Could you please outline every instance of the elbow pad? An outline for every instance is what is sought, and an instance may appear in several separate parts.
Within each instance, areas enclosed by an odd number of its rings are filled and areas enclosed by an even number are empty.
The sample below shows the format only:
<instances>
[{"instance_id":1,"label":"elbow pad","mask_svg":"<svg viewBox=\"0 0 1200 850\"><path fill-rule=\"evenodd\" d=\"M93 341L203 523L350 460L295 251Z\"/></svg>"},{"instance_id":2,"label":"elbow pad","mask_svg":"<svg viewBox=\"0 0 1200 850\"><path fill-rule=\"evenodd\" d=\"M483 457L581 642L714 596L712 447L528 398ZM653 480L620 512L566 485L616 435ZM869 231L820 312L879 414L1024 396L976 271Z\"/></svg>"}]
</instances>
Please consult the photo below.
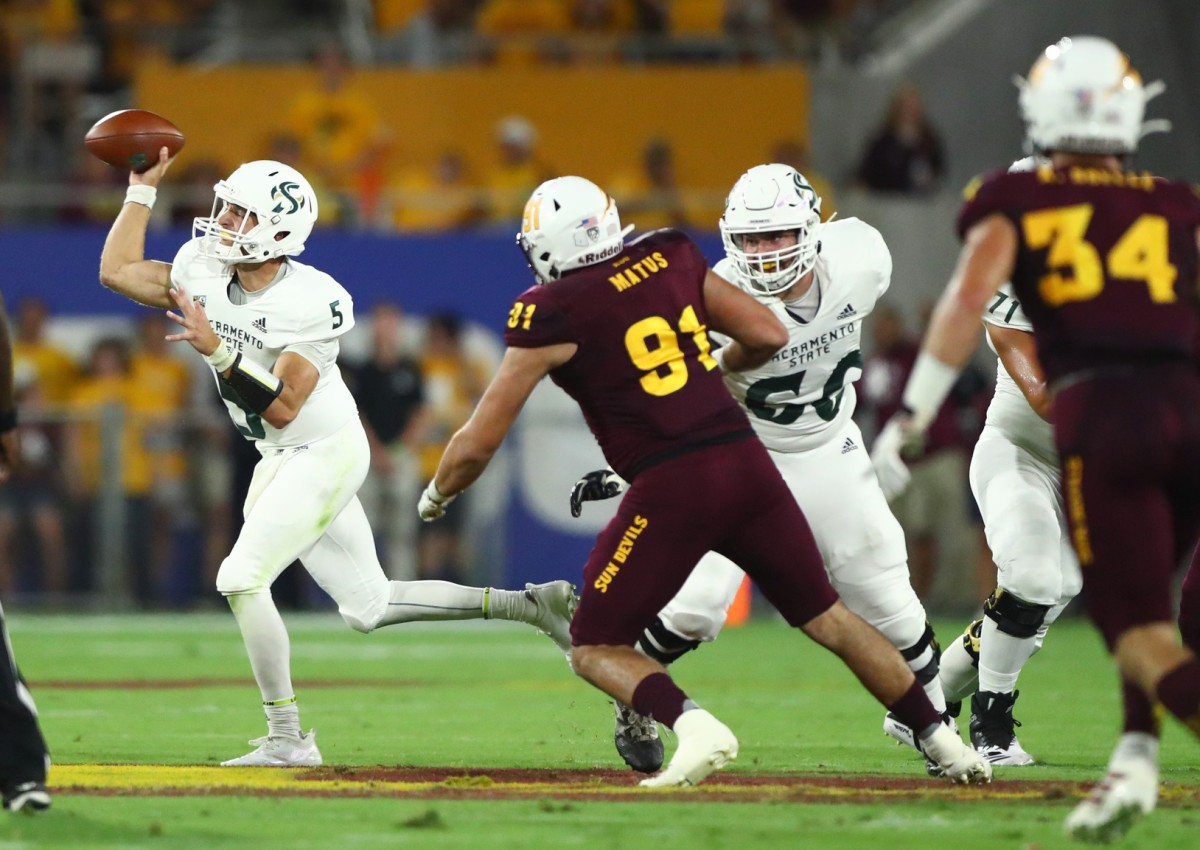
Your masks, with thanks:
<instances>
[{"instance_id":1,"label":"elbow pad","mask_svg":"<svg viewBox=\"0 0 1200 850\"><path fill-rule=\"evenodd\" d=\"M239 352L230 368L228 377L218 375L219 380L241 400L243 408L261 416L274 400L281 394L283 387L282 380L264 368L246 359Z\"/></svg>"}]
</instances>

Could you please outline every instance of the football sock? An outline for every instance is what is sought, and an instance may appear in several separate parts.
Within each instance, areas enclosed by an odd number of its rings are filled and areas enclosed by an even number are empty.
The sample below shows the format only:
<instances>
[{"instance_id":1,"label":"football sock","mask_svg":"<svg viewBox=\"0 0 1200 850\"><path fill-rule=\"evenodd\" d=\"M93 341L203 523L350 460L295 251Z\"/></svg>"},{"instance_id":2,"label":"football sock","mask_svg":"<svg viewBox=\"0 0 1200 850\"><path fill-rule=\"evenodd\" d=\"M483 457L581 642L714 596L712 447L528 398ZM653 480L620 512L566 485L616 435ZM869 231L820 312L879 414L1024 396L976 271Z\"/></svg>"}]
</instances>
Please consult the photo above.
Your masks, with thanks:
<instances>
[{"instance_id":1,"label":"football sock","mask_svg":"<svg viewBox=\"0 0 1200 850\"><path fill-rule=\"evenodd\" d=\"M464 586L448 582L434 580L412 581L389 581L389 599L386 612L379 622L380 626L409 622L478 619L496 615L489 615L484 607L487 597L484 589ZM520 596L522 592L507 591ZM497 591L491 591L493 597Z\"/></svg>"},{"instance_id":2,"label":"football sock","mask_svg":"<svg viewBox=\"0 0 1200 850\"><path fill-rule=\"evenodd\" d=\"M1037 648L1037 636L1017 637L1000 631L995 621L986 617L983 622L979 651L978 678L978 691L1010 694L1014 689L1021 669Z\"/></svg>"},{"instance_id":3,"label":"football sock","mask_svg":"<svg viewBox=\"0 0 1200 850\"><path fill-rule=\"evenodd\" d=\"M898 699L885 707L891 712L903 723L908 726L919 736L942 721L941 713L936 710L930 702L919 682L914 681L911 687Z\"/></svg>"},{"instance_id":4,"label":"football sock","mask_svg":"<svg viewBox=\"0 0 1200 850\"><path fill-rule=\"evenodd\" d=\"M1138 685L1123 678L1122 683L1123 713L1124 722L1123 731L1127 733L1145 733L1157 738L1160 730L1160 722L1159 713L1152 701Z\"/></svg>"},{"instance_id":5,"label":"football sock","mask_svg":"<svg viewBox=\"0 0 1200 850\"><path fill-rule=\"evenodd\" d=\"M631 706L637 713L651 717L671 729L685 709L685 702L695 707L684 693L666 673L653 673L640 681L633 692Z\"/></svg>"},{"instance_id":6,"label":"football sock","mask_svg":"<svg viewBox=\"0 0 1200 850\"><path fill-rule=\"evenodd\" d=\"M943 652L940 661L939 679L945 700L952 702L961 702L975 692L978 679L978 671L976 667L976 658L972 656L964 645L963 635L955 638Z\"/></svg>"},{"instance_id":7,"label":"football sock","mask_svg":"<svg viewBox=\"0 0 1200 850\"><path fill-rule=\"evenodd\" d=\"M294 691L290 676L290 651L287 631L269 592L248 594L231 594L227 599L240 629L255 679L259 687L264 703L285 700L294 696Z\"/></svg>"},{"instance_id":8,"label":"football sock","mask_svg":"<svg viewBox=\"0 0 1200 850\"><path fill-rule=\"evenodd\" d=\"M268 735L273 736L302 737L297 701L294 696L288 699L269 702L264 702L264 709L268 722Z\"/></svg>"},{"instance_id":9,"label":"football sock","mask_svg":"<svg viewBox=\"0 0 1200 850\"><path fill-rule=\"evenodd\" d=\"M1187 727L1196 735L1200 737L1200 659L1193 657L1175 667L1159 680L1156 690L1157 699Z\"/></svg>"},{"instance_id":10,"label":"football sock","mask_svg":"<svg viewBox=\"0 0 1200 850\"><path fill-rule=\"evenodd\" d=\"M1109 762L1110 766L1133 758L1144 759L1157 764L1159 751L1159 740L1157 736L1141 732L1127 732L1121 736Z\"/></svg>"}]
</instances>

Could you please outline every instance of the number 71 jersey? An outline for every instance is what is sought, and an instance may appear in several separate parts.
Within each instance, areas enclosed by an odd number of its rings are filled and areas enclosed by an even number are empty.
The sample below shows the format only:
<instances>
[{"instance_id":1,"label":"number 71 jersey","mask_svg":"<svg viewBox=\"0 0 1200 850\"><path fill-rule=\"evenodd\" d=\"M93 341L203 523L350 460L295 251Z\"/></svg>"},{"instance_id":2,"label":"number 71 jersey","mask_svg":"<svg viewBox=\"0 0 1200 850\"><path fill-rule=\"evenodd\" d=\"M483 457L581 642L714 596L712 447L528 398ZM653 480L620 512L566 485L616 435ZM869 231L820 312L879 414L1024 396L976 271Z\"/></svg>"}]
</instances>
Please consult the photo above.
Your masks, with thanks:
<instances>
[{"instance_id":1,"label":"number 71 jersey","mask_svg":"<svg viewBox=\"0 0 1200 850\"><path fill-rule=\"evenodd\" d=\"M1167 181L1145 173L1119 172L1080 167L1054 168L1047 164L1032 171L998 173L968 187L958 221L959 236L964 236L973 225L995 214L1006 217L1017 233L1017 251L1011 279L1014 291L1033 327L1043 368L1051 382L1076 372L1133 362L1191 358L1197 334L1197 229L1200 225L1200 196L1189 184Z\"/></svg>"},{"instance_id":2,"label":"number 71 jersey","mask_svg":"<svg viewBox=\"0 0 1200 850\"><path fill-rule=\"evenodd\" d=\"M858 219L850 218L830 222L821 227L821 249L816 263L814 281L805 302L816 303L816 312L807 319L776 296L757 296L781 319L789 333L789 342L761 367L724 376L727 388L748 412L752 425L765 445L773 451L794 452L812 450L840 431L840 426L851 418L857 401L853 384L862 374L863 360L860 348L862 322L889 287L892 269L891 255L879 231ZM741 286L734 263L727 259L718 263L714 271ZM717 333L712 338L722 344L728 341Z\"/></svg>"},{"instance_id":3,"label":"number 71 jersey","mask_svg":"<svg viewBox=\"0 0 1200 850\"><path fill-rule=\"evenodd\" d=\"M318 383L291 423L279 430L245 407L221 380L216 383L237 430L248 439L260 442L260 447L291 447L304 445L330 435L357 416L357 405L342 379L336 363L339 346L337 339L354 325L353 304L349 293L328 274L289 258L284 265L281 276L263 290L246 294L237 288L237 304L231 297L231 270L214 259L204 257L196 250L197 239L182 245L171 267L172 286L182 287L188 296L202 305L216 334L236 353L270 371L281 354L292 349L318 368Z\"/></svg>"}]
</instances>

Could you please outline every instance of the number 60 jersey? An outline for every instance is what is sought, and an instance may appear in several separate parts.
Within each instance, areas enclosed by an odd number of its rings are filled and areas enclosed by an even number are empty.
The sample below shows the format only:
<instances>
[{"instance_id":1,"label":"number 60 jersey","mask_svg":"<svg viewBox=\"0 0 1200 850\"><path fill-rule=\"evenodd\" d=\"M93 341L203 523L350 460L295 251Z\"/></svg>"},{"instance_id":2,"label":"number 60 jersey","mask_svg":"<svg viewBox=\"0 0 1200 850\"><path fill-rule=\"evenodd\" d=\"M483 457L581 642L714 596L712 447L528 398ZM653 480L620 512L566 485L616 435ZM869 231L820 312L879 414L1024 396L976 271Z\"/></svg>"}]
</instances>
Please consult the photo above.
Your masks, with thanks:
<instances>
[{"instance_id":1,"label":"number 60 jersey","mask_svg":"<svg viewBox=\"0 0 1200 850\"><path fill-rule=\"evenodd\" d=\"M357 415L357 407L337 368L338 338L354 325L353 304L348 292L329 275L289 258L282 266L280 276L265 289L246 294L234 281L230 268L198 253L196 239L183 244L174 260L171 273L172 285L181 288L204 308L214 332L235 352L269 371L284 351L293 351L313 363L319 371L318 383L291 423L279 430L251 411L243 408L239 399L220 380L217 384L234 424L247 439L258 441L260 449L305 445L332 434Z\"/></svg>"},{"instance_id":2,"label":"number 60 jersey","mask_svg":"<svg viewBox=\"0 0 1200 850\"><path fill-rule=\"evenodd\" d=\"M860 346L862 322L889 287L892 268L891 254L877 229L853 217L823 224L820 231L821 246L812 287L800 303L806 306L794 306L772 295L753 293L779 317L789 332L789 341L762 367L725 375L726 386L747 411L754 429L769 450L783 452L807 451L824 443L830 436L838 434L854 412L856 397L852 383L861 375L863 362ZM713 270L750 292L755 291L738 278L734 262L725 258ZM728 340L714 333L712 338L722 344Z\"/></svg>"}]
</instances>

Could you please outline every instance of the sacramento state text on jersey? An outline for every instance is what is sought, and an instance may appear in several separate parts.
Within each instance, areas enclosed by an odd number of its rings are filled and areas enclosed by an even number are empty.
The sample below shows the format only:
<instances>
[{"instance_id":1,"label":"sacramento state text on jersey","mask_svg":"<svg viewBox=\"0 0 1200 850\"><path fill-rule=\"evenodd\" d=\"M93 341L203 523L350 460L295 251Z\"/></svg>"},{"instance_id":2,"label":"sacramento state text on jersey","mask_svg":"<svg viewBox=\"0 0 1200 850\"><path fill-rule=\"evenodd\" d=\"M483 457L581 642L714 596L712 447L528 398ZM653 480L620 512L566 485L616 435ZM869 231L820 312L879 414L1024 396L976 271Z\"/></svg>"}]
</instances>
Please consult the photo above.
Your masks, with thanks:
<instances>
[{"instance_id":1,"label":"sacramento state text on jersey","mask_svg":"<svg viewBox=\"0 0 1200 850\"><path fill-rule=\"evenodd\" d=\"M860 329L860 323L856 321L844 326L822 333L815 338L809 339L794 345L790 344L781 349L770 359L774 362L778 362L790 367L813 361L821 356L832 353L832 343L851 335L858 336Z\"/></svg>"},{"instance_id":2,"label":"sacramento state text on jersey","mask_svg":"<svg viewBox=\"0 0 1200 850\"><path fill-rule=\"evenodd\" d=\"M889 286L892 267L891 256L878 230L863 222L852 218L830 222L821 228L821 250L815 266L812 287L804 301L817 306L807 320L774 295L760 298L788 328L789 342L769 361L759 368L724 375L727 388L748 412L752 426L768 449L787 452L804 451L822 444L853 412L856 400L852 384L861 374L860 334L862 321ZM736 267L728 258L715 266L715 272L747 288L746 281L738 281Z\"/></svg>"},{"instance_id":3,"label":"sacramento state text on jersey","mask_svg":"<svg viewBox=\"0 0 1200 850\"><path fill-rule=\"evenodd\" d=\"M241 328L219 320L210 320L210 324L216 334L222 338L234 351L244 351L248 345L260 350L264 348L264 344L262 340Z\"/></svg>"}]
</instances>

